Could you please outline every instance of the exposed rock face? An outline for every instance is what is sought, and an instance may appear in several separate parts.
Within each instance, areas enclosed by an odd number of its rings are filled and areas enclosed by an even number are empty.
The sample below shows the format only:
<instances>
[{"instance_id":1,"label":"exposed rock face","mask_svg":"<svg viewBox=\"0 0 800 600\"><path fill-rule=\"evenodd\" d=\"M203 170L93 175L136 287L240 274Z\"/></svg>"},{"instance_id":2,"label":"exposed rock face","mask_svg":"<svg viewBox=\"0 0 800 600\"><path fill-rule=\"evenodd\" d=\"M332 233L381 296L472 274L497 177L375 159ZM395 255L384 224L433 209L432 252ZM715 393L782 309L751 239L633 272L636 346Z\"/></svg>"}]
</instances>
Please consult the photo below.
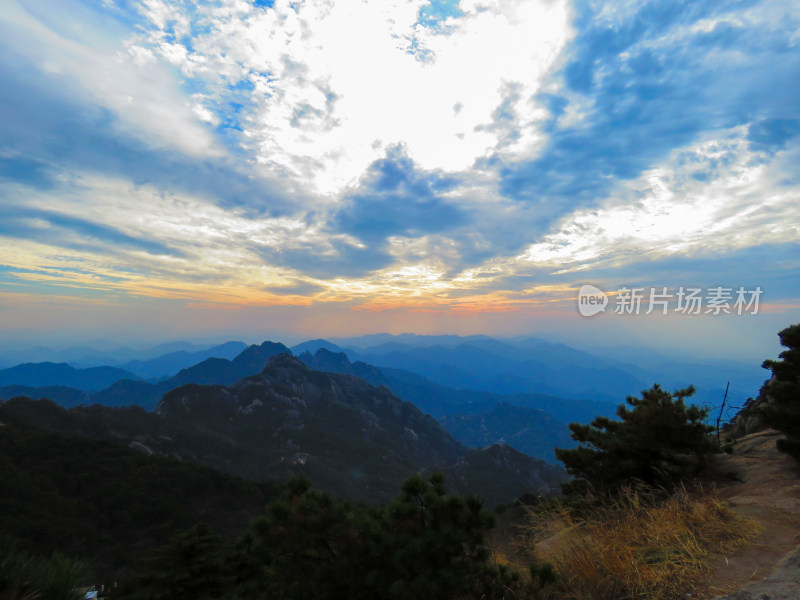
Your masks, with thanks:
<instances>
[{"instance_id":1,"label":"exposed rock face","mask_svg":"<svg viewBox=\"0 0 800 600\"><path fill-rule=\"evenodd\" d=\"M749 434L764 430L766 426L757 413L756 409L760 406L772 403L773 399L767 392L772 379L771 379L762 386L758 396L754 399L748 399L745 405L729 423L724 426L723 430L729 437L739 438Z\"/></svg>"},{"instance_id":2,"label":"exposed rock face","mask_svg":"<svg viewBox=\"0 0 800 600\"><path fill-rule=\"evenodd\" d=\"M334 471L344 474L351 471L361 473L357 478L364 483L396 473L410 474L422 470L447 467L466 452L433 418L423 414L411 404L397 398L386 388L377 388L354 376L313 371L296 358L282 354L272 358L262 373L241 379L230 387L187 385L167 393L155 412L174 425L192 423L195 427L233 441L233 446L218 448L214 453L231 456L224 464L214 465L249 477L270 474L283 477L286 463L301 464L294 460L297 454L306 454L303 464L312 480L332 478Z\"/></svg>"}]
</instances>

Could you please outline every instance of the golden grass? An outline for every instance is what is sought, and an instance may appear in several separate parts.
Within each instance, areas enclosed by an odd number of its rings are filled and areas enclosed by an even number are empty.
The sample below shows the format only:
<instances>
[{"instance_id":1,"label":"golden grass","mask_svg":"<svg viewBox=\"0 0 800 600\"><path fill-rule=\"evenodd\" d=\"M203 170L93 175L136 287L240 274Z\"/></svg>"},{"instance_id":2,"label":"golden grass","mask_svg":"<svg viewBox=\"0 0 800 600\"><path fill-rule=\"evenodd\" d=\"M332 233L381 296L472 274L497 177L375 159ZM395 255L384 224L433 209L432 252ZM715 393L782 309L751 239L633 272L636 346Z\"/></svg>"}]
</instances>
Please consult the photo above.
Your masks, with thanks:
<instances>
[{"instance_id":1,"label":"golden grass","mask_svg":"<svg viewBox=\"0 0 800 600\"><path fill-rule=\"evenodd\" d=\"M758 532L758 524L736 514L730 507L709 493L690 494L681 490L666 499L658 499L655 495L628 487L613 498L591 498L579 509L562 504L530 509L529 521L517 542L530 559L549 562L556 568L557 580L539 589L537 597L564 600L617 600L630 599L669 600L703 597L702 580L709 569L710 560L716 555L729 552L743 545Z\"/></svg>"}]
</instances>

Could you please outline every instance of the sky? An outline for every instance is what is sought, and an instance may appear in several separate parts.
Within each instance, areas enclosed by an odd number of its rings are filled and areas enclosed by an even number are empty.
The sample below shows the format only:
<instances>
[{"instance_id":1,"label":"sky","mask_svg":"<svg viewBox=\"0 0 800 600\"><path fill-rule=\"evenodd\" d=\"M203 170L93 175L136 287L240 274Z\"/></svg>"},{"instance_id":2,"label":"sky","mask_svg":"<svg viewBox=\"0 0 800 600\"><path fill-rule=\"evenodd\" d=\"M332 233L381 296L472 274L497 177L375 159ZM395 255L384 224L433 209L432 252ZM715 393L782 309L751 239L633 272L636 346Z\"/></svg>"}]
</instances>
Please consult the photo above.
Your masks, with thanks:
<instances>
[{"instance_id":1,"label":"sky","mask_svg":"<svg viewBox=\"0 0 800 600\"><path fill-rule=\"evenodd\" d=\"M0 341L111 338L137 341L242 336L293 340L374 333L540 334L576 343L643 344L753 358L777 353L777 331L800 320L800 5L793 1L381 0L275 0L4 0L0 18ZM608 295L607 310L589 318L579 312L578 291L590 284ZM705 302L697 315L680 311L679 291L697 289ZM642 290L641 312L620 302L627 289ZM669 295L669 305L646 314L651 293ZM721 287L726 300L719 311L709 299Z\"/></svg>"}]
</instances>

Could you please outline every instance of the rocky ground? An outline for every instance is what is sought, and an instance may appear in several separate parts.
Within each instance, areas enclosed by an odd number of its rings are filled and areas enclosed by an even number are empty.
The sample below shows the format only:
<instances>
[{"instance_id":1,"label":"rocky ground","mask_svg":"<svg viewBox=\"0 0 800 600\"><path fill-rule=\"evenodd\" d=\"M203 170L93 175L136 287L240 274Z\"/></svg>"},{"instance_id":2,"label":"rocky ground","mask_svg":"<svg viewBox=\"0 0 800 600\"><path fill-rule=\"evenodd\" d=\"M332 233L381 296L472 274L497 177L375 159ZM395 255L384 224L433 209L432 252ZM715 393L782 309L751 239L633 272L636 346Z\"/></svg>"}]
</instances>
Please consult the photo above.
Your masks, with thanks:
<instances>
[{"instance_id":1,"label":"rocky ground","mask_svg":"<svg viewBox=\"0 0 800 600\"><path fill-rule=\"evenodd\" d=\"M748 435L736 441L733 454L721 456L715 467L723 482L716 485L719 496L727 501L741 514L757 521L761 527L761 532L753 542L729 555L718 559L707 580L709 596L719 600L800 600L800 467L797 462L776 450L775 444L780 434L771 430Z\"/></svg>"}]
</instances>

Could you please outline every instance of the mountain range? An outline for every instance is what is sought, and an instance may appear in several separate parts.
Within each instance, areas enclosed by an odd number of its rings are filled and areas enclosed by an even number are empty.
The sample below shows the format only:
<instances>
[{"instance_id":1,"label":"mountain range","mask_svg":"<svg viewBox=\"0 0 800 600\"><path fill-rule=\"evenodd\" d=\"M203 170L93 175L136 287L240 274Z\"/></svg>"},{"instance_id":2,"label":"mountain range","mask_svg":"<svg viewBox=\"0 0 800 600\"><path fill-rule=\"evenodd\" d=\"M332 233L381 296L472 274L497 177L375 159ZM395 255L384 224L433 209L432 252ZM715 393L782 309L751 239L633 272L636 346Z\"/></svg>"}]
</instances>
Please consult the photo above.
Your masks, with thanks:
<instances>
[{"instance_id":1,"label":"mountain range","mask_svg":"<svg viewBox=\"0 0 800 600\"><path fill-rule=\"evenodd\" d=\"M634 394L657 381L673 389L695 382L687 376L680 380L668 374L661 378L648 369L534 338L521 338L501 341L483 336L396 336L381 335L335 341L351 345L346 348L327 340L311 340L291 348L313 370L356 375L377 386L384 386L440 421L455 438L469 447L484 447L501 441L527 454L553 462L553 447L570 447L574 444L568 435L567 422L588 422L598 415L613 416L617 405L627 394ZM20 365L0 372L0 398L19 396L51 399L65 407L96 403L111 406L138 405L152 411L168 391L189 383L231 385L240 378L260 372L271 356L290 350L282 344L269 342L244 348L231 359L210 356L167 377L145 380L119 367L77 369L69 365L48 363ZM761 374L746 372L729 362L703 366L685 365L684 371L704 382L721 382L724 377L737 376L729 395L729 405L741 404L746 393L752 393ZM233 342L199 350L178 349L155 358L124 363L144 374L166 373L180 364L212 354L231 354L244 346L241 342ZM699 403L719 402L724 390L701 386L697 396ZM658 365L658 356L651 355L642 360L647 366ZM667 372L682 371L679 363L667 362ZM525 389L538 392L498 393ZM102 384L120 378L101 390ZM585 396L575 391L587 388ZM743 392L742 385L754 386ZM525 434L535 430L535 438ZM559 393L540 393L542 389Z\"/></svg>"},{"instance_id":2,"label":"mountain range","mask_svg":"<svg viewBox=\"0 0 800 600\"><path fill-rule=\"evenodd\" d=\"M422 411L440 419L448 415L480 415L500 402L511 402L527 412L526 427L539 420L539 425L532 428L540 433L537 443L519 444L526 436L510 436L507 428L499 428L497 432L489 431L480 437L469 434L463 426L450 431L460 441L471 447L484 447L500 441L505 437L510 445L523 452L537 451L532 456L554 462L553 446L570 447L573 443L568 437L565 422L590 419L598 414L610 412L611 406L532 394L505 397L490 393L448 388L416 374L398 369L378 368L359 361L351 363L345 354L330 352L324 346L336 348L330 343L316 342L317 353L303 352L299 358L311 368L322 371L355 375L377 386L386 386L396 395L417 405ZM65 407L96 403L108 406L137 405L152 411L164 395L176 388L189 383L230 385L242 377L260 372L272 355L291 351L285 346L271 341L246 348L232 360L209 358L170 377L155 383L127 377L99 391L87 391L56 384L42 387L15 385L0 386L0 397L11 398L18 396L50 399ZM49 363L28 366L37 370L38 381L63 382L58 378L61 368ZM73 375L93 370L68 368ZM558 414L551 417L542 411L554 410ZM37 383L33 377L25 381Z\"/></svg>"},{"instance_id":3,"label":"mountain range","mask_svg":"<svg viewBox=\"0 0 800 600\"><path fill-rule=\"evenodd\" d=\"M231 384L241 378L261 371L271 356L290 350L282 344L267 341L259 345L247 346L231 360L220 358L208 358L187 368L183 368L173 376L156 382L149 382L121 369L109 367L98 367L79 369L63 364L43 363L22 365L0 371L0 398L12 398L16 396L25 396L33 398L47 398L67 407L96 403L108 406L138 405L151 411L168 391L189 383L210 384ZM107 376L103 388L94 383L97 379L95 373L99 370ZM174 353L165 355L170 362ZM228 348L235 347L239 342L233 342Z\"/></svg>"},{"instance_id":4,"label":"mountain range","mask_svg":"<svg viewBox=\"0 0 800 600\"><path fill-rule=\"evenodd\" d=\"M313 355L307 348L298 358L311 368L322 371L355 375L375 385L384 385L399 397L412 402L424 412L432 415L458 440L469 447L483 448L499 442L509 445L524 453L555 464L554 447L571 448L576 444L570 437L566 423L558 420L540 407L545 406L578 421L589 420L600 414L612 413L611 406L579 402L539 395L520 395L509 397L483 392L450 389L409 372L397 369L378 368L359 361L351 363L344 352L333 352L320 346Z\"/></svg>"},{"instance_id":5,"label":"mountain range","mask_svg":"<svg viewBox=\"0 0 800 600\"><path fill-rule=\"evenodd\" d=\"M567 345L525 336L500 340L484 336L437 336L376 334L362 337L307 341L291 348L297 356L309 349L313 355L320 347L336 353L345 352L351 362L363 362L384 369L396 369L419 376L450 389L505 395L529 394L616 404L657 382L665 387L674 389L692 384L698 388L694 402L718 406L729 381L729 398L738 405L758 391L766 376L757 364L712 359L700 361L660 353L652 349L622 347L616 349L583 351ZM74 367L111 366L122 368L151 383L175 376L180 369L188 368L211 357L232 360L245 348L243 342L230 342L215 346L199 346L183 342L175 342L144 350L123 347L104 350L83 346L59 350L44 348L20 348L6 343L0 344L0 366L34 362L65 362ZM66 383L6 381L5 385L25 385L29 387L56 385L88 389Z\"/></svg>"},{"instance_id":6,"label":"mountain range","mask_svg":"<svg viewBox=\"0 0 800 600\"><path fill-rule=\"evenodd\" d=\"M376 502L386 501L395 494L400 481L410 473L443 471L454 491L478 493L491 504L508 502L526 492L549 493L566 479L563 471L505 445L471 451L453 438L439 423L409 403L396 398L386 387L374 387L359 377L311 370L302 361L283 352L272 357L262 372L240 379L231 385L186 384L167 393L152 413L137 407L113 408L96 405L64 409L51 402L13 399L4 403L3 410L26 422L65 433L110 440L150 453L174 457L254 480L282 479L296 473L306 474L318 486L348 498Z\"/></svg>"},{"instance_id":7,"label":"mountain range","mask_svg":"<svg viewBox=\"0 0 800 600\"><path fill-rule=\"evenodd\" d=\"M757 393L766 376L759 363L707 359L702 361L660 354L657 350L641 348L621 348L618 354L611 350L583 351L564 344L523 336L502 340L481 336L376 335L306 342L301 349L313 351L320 347L336 352L345 352L350 360L366 362L382 369L394 368L412 372L447 387L459 390L484 391L499 395L534 394L592 401L604 404L619 404L629 395L635 395L657 383L671 390L693 385L698 389L692 402L713 407L720 404L729 381L729 402L741 406L747 398Z\"/></svg>"},{"instance_id":8,"label":"mountain range","mask_svg":"<svg viewBox=\"0 0 800 600\"><path fill-rule=\"evenodd\" d=\"M467 446L479 448L498 443L507 444L528 455L542 458L553 465L557 463L553 448L574 448L577 444L570 437L567 426L541 410L500 402L485 412L476 414L472 413L446 416L439 420L449 433Z\"/></svg>"},{"instance_id":9,"label":"mountain range","mask_svg":"<svg viewBox=\"0 0 800 600\"><path fill-rule=\"evenodd\" d=\"M119 366L130 361L146 361L177 352L195 353L214 347L213 343L203 345L182 341L169 342L146 348L138 349L125 346L119 346L113 342L101 341L88 345L57 348L42 346L27 346L18 341L2 340L0 344L0 368L28 362L66 362L77 368L84 368L96 366Z\"/></svg>"},{"instance_id":10,"label":"mountain range","mask_svg":"<svg viewBox=\"0 0 800 600\"><path fill-rule=\"evenodd\" d=\"M232 360L249 347L245 343L238 341L232 341L209 348L195 351L179 350L148 359L136 359L125 362L117 366L131 372L144 379L148 379L173 376L179 371L193 366L207 359L214 358Z\"/></svg>"},{"instance_id":11,"label":"mountain range","mask_svg":"<svg viewBox=\"0 0 800 600\"><path fill-rule=\"evenodd\" d=\"M86 391L98 391L108 387L123 379L140 380L138 376L131 372L120 368L105 366L77 369L65 363L42 362L44 363L26 363L0 370L0 386L15 385L35 387L60 386L73 388Z\"/></svg>"}]
</instances>

